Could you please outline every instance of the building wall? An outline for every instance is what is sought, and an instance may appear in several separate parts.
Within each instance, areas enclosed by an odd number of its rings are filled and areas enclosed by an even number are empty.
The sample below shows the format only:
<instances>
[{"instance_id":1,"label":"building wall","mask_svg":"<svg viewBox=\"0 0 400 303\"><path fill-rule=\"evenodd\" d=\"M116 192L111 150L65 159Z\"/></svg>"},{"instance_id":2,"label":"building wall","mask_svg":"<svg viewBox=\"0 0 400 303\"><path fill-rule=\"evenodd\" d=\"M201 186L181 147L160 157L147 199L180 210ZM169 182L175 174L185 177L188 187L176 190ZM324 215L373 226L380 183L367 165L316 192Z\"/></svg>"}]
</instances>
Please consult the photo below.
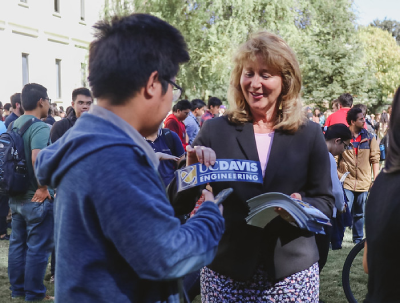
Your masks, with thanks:
<instances>
[{"instance_id":1,"label":"building wall","mask_svg":"<svg viewBox=\"0 0 400 303\"><path fill-rule=\"evenodd\" d=\"M81 0L59 0L59 13L54 11L55 0L26 0L26 4L20 0L0 0L0 100L4 104L8 102L11 95L22 90L23 80L22 55L28 54L29 82L41 84L47 88L49 97L54 101L65 107L70 106L72 90L81 86L88 71L82 72L82 65L87 67L89 43L93 40L93 24L99 19L103 4L102 0L84 0L84 20L81 20ZM57 88L56 60L60 60L61 70L61 89L60 96L56 95Z\"/></svg>"}]
</instances>

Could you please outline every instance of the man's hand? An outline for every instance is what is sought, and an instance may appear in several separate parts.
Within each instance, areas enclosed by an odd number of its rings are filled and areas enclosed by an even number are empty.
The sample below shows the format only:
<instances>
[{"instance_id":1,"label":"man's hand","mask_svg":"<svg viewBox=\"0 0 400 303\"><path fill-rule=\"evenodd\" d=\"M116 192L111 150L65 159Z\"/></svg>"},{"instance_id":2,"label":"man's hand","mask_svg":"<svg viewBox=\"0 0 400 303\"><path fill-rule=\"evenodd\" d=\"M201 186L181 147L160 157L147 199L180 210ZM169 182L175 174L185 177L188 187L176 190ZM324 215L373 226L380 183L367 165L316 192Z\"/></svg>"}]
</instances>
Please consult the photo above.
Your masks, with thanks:
<instances>
[{"instance_id":1,"label":"man's hand","mask_svg":"<svg viewBox=\"0 0 400 303\"><path fill-rule=\"evenodd\" d=\"M42 203L45 199L51 199L51 197L47 188L47 186L43 186L45 187L39 187L36 191L34 195L34 196L31 201L34 202Z\"/></svg>"},{"instance_id":2,"label":"man's hand","mask_svg":"<svg viewBox=\"0 0 400 303\"><path fill-rule=\"evenodd\" d=\"M156 152L156 156L157 156L159 160L169 160L178 161L180 158L173 155L171 155L164 153L160 152Z\"/></svg>"},{"instance_id":3,"label":"man's hand","mask_svg":"<svg viewBox=\"0 0 400 303\"><path fill-rule=\"evenodd\" d=\"M198 162L207 166L214 165L216 161L216 156L215 151L210 148L202 146L198 146L192 147L189 144L186 149L187 153L187 166L194 164Z\"/></svg>"}]
</instances>

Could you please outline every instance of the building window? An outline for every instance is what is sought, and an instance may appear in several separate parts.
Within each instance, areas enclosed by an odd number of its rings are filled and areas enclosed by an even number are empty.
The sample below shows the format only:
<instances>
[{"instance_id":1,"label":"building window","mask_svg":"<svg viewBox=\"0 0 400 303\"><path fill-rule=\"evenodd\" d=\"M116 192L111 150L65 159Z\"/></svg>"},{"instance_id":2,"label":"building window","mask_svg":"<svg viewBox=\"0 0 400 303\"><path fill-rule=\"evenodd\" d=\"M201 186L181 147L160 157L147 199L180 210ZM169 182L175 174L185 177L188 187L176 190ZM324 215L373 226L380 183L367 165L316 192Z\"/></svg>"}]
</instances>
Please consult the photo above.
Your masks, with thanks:
<instances>
[{"instance_id":1,"label":"building window","mask_svg":"<svg viewBox=\"0 0 400 303\"><path fill-rule=\"evenodd\" d=\"M54 12L59 13L60 13L60 0L54 0Z\"/></svg>"},{"instance_id":2,"label":"building window","mask_svg":"<svg viewBox=\"0 0 400 303\"><path fill-rule=\"evenodd\" d=\"M61 99L61 60L57 59L56 58L55 64L56 62L56 97L57 99Z\"/></svg>"},{"instance_id":3,"label":"building window","mask_svg":"<svg viewBox=\"0 0 400 303\"><path fill-rule=\"evenodd\" d=\"M22 84L23 86L29 83L29 69L28 58L28 54L22 54Z\"/></svg>"},{"instance_id":4,"label":"building window","mask_svg":"<svg viewBox=\"0 0 400 303\"><path fill-rule=\"evenodd\" d=\"M83 87L87 87L87 72L86 65L85 63L81 63L81 86Z\"/></svg>"},{"instance_id":5,"label":"building window","mask_svg":"<svg viewBox=\"0 0 400 303\"><path fill-rule=\"evenodd\" d=\"M81 13L80 16L81 21L85 21L85 0L80 0L81 7L80 10Z\"/></svg>"}]
</instances>

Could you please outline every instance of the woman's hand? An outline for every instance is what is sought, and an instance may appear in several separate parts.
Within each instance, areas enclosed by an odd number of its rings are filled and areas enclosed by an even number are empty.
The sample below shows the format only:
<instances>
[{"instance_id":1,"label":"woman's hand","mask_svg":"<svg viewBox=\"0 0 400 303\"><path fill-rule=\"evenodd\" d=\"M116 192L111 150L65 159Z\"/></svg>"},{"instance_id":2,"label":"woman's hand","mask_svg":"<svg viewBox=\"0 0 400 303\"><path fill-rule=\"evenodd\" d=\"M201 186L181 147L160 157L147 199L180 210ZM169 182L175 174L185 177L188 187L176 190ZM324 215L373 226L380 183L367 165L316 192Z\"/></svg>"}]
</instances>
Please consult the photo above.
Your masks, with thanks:
<instances>
[{"instance_id":1,"label":"woman's hand","mask_svg":"<svg viewBox=\"0 0 400 303\"><path fill-rule=\"evenodd\" d=\"M198 162L207 166L214 165L216 161L216 156L215 151L210 148L202 146L198 146L192 147L189 144L186 149L187 153L187 166L198 163Z\"/></svg>"},{"instance_id":2,"label":"woman's hand","mask_svg":"<svg viewBox=\"0 0 400 303\"><path fill-rule=\"evenodd\" d=\"M279 207L275 207L275 212L277 212L285 221L290 222L295 222L294 218L285 210L284 209ZM298 193L295 193L291 194L291 197L295 199L302 200L302 198L300 194Z\"/></svg>"}]
</instances>

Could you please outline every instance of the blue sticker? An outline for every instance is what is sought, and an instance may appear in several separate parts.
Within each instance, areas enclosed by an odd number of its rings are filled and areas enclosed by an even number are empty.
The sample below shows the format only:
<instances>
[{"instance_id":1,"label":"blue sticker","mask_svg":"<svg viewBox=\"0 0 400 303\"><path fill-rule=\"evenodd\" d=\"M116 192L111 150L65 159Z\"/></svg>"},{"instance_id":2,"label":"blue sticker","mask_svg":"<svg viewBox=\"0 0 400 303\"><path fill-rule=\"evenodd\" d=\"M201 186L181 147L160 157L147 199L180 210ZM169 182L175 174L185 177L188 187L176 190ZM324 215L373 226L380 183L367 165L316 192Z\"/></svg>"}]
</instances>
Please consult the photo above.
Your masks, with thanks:
<instances>
[{"instance_id":1,"label":"blue sticker","mask_svg":"<svg viewBox=\"0 0 400 303\"><path fill-rule=\"evenodd\" d=\"M175 172L178 192L197 186L213 182L223 182L230 181L258 183L262 184L263 180L261 166L260 162L245 160L223 159L218 159L214 165L209 167L199 163L189 166Z\"/></svg>"}]
</instances>

